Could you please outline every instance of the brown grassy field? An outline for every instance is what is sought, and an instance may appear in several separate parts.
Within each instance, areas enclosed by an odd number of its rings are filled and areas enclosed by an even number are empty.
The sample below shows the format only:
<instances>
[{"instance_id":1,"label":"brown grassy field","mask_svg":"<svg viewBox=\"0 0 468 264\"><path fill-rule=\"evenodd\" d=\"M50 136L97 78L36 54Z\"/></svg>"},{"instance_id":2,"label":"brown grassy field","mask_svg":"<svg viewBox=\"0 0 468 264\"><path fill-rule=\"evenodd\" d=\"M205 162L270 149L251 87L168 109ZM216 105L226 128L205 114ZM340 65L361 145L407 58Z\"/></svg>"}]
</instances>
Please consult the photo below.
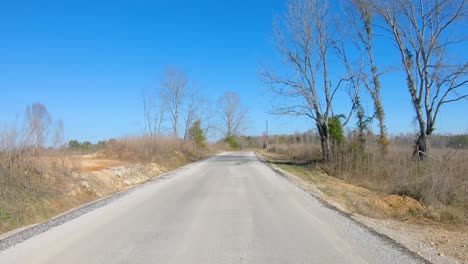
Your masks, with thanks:
<instances>
[{"instance_id":1,"label":"brown grassy field","mask_svg":"<svg viewBox=\"0 0 468 264\"><path fill-rule=\"evenodd\" d=\"M383 157L379 153L376 147L368 149L365 154L359 154L344 148L334 150L332 154L332 161L326 164L319 162L319 146L312 144L278 144L270 146L268 153L280 154L283 160L276 163L280 165L291 166L298 170L317 171L341 180L346 183L361 187L387 195L397 195L401 197L410 197L423 205L426 209L417 214L439 221L451 223L468 223L468 150L443 149L433 149L429 158L423 162L417 162L413 159L410 147L391 146L387 154Z\"/></svg>"}]
</instances>

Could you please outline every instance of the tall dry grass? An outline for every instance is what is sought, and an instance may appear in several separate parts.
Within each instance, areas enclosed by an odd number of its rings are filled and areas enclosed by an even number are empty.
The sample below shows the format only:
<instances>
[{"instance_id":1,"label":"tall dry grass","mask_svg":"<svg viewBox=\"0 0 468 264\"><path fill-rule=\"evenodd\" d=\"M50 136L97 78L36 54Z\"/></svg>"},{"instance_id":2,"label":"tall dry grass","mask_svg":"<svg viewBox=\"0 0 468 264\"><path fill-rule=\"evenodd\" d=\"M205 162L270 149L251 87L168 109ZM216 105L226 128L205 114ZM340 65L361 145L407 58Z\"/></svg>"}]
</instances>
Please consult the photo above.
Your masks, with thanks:
<instances>
[{"instance_id":1,"label":"tall dry grass","mask_svg":"<svg viewBox=\"0 0 468 264\"><path fill-rule=\"evenodd\" d=\"M63 149L48 149L42 148L33 150L22 139L21 133L14 129L5 129L0 132L0 233L25 225L40 222L69 209L97 198L96 194L84 191L70 197L70 191L82 187L79 177L71 177L73 168L65 165L66 158L80 154L73 150L68 151ZM127 137L108 141L99 152L107 158L140 163L146 163L155 162L167 169L172 169L202 158L208 152L201 149L191 142L183 142L179 139L168 137Z\"/></svg>"},{"instance_id":2,"label":"tall dry grass","mask_svg":"<svg viewBox=\"0 0 468 264\"><path fill-rule=\"evenodd\" d=\"M44 162L42 158L47 155L51 155L52 150L38 149L32 151L31 147L26 144L22 137L20 132L14 128L9 128L0 132L0 232L4 232L16 227L26 224L34 223L46 219L52 214L59 213L63 208L51 205L56 201L59 201L71 179L65 176L65 170L57 163L52 164ZM70 204L64 204L68 201L62 201L61 206L68 208Z\"/></svg>"},{"instance_id":3,"label":"tall dry grass","mask_svg":"<svg viewBox=\"0 0 468 264\"><path fill-rule=\"evenodd\" d=\"M318 161L321 156L320 152L320 148L318 145L310 143L295 143L291 144L283 143L277 143L269 145L268 151L284 155L292 159L293 161L302 162Z\"/></svg>"},{"instance_id":4,"label":"tall dry grass","mask_svg":"<svg viewBox=\"0 0 468 264\"><path fill-rule=\"evenodd\" d=\"M468 204L468 150L444 149L432 149L431 156L423 162L415 161L412 155L412 148L408 146L391 146L385 156L381 155L377 145L368 146L366 153L357 152L352 146L344 145L333 148L331 155L331 162L325 164L320 162L320 146L312 143L301 143L297 144L274 144L270 146L269 151L285 155L302 164L307 161L308 166L319 167L328 174L345 180L345 181L371 189L390 194L408 195L429 205L451 205L459 203Z\"/></svg>"}]
</instances>

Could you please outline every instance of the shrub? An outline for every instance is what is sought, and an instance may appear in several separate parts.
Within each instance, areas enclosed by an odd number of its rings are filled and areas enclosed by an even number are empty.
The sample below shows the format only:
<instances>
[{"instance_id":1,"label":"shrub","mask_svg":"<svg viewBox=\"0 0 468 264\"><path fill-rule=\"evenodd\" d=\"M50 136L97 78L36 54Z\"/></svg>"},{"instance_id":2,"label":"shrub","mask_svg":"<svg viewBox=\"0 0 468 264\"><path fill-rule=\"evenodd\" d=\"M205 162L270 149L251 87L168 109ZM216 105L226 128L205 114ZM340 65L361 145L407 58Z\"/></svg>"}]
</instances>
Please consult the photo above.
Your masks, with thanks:
<instances>
[{"instance_id":1,"label":"shrub","mask_svg":"<svg viewBox=\"0 0 468 264\"><path fill-rule=\"evenodd\" d=\"M238 150L240 147L240 145L236 139L232 136L229 136L225 138L225 142L227 142L231 148L231 149L236 150Z\"/></svg>"},{"instance_id":2,"label":"shrub","mask_svg":"<svg viewBox=\"0 0 468 264\"><path fill-rule=\"evenodd\" d=\"M204 131L201 128L201 122L202 121L198 120L196 121L195 121L191 128L189 130L189 138L194 141L194 142L198 147L202 148L206 148L206 139Z\"/></svg>"},{"instance_id":3,"label":"shrub","mask_svg":"<svg viewBox=\"0 0 468 264\"><path fill-rule=\"evenodd\" d=\"M340 118L344 117L341 115L337 115L329 119L329 132L331 141L335 144L339 144L344 143L345 139L341 122Z\"/></svg>"}]
</instances>

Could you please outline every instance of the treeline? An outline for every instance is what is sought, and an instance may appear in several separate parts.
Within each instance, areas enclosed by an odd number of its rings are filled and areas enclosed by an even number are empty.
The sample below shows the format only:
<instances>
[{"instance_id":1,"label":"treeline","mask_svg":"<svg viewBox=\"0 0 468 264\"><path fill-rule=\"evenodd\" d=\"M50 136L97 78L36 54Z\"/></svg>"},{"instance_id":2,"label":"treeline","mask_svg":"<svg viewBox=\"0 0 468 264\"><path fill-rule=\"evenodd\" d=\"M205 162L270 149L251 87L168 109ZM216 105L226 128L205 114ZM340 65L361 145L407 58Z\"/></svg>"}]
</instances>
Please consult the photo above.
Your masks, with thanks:
<instances>
[{"instance_id":1,"label":"treeline","mask_svg":"<svg viewBox=\"0 0 468 264\"><path fill-rule=\"evenodd\" d=\"M468 149L468 134L445 135L439 134L434 134L431 139L431 147L439 149L445 148L458 149ZM397 135L391 137L391 142L396 145L414 145L414 135L405 135Z\"/></svg>"},{"instance_id":2,"label":"treeline","mask_svg":"<svg viewBox=\"0 0 468 264\"><path fill-rule=\"evenodd\" d=\"M85 141L81 142L77 140L70 140L67 145L67 147L69 150L80 151L89 151L91 152L102 149L105 147L106 143L106 141L99 141L96 143L95 144L89 141Z\"/></svg>"},{"instance_id":3,"label":"treeline","mask_svg":"<svg viewBox=\"0 0 468 264\"><path fill-rule=\"evenodd\" d=\"M298 132L292 134L270 135L267 140L265 136L239 136L237 140L241 148L264 148L269 145L280 144L320 144L320 137L318 133L311 130L302 133ZM432 147L436 149L468 149L468 134L458 134L452 135L434 134L432 137ZM395 146L408 147L414 146L415 140L414 142L415 134L404 134L402 133L397 135L389 135L388 139L390 144ZM379 142L379 136L370 133L366 135L367 145L378 146ZM350 131L346 134L346 141L351 142L355 141L356 130Z\"/></svg>"}]
</instances>

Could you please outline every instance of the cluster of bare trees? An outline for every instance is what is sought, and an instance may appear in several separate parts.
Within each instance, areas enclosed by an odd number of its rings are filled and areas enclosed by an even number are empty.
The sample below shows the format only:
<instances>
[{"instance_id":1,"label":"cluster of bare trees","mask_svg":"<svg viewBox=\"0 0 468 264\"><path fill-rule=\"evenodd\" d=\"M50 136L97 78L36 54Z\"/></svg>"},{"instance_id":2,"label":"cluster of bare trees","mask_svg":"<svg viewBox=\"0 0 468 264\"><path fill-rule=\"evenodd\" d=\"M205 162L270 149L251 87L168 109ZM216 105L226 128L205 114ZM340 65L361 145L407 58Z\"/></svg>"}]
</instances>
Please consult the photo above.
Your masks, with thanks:
<instances>
[{"instance_id":1,"label":"cluster of bare trees","mask_svg":"<svg viewBox=\"0 0 468 264\"><path fill-rule=\"evenodd\" d=\"M190 140L194 126L202 128L203 134L220 132L223 138L236 137L242 133L245 127L245 121L247 112L241 104L238 94L234 92L226 92L219 98L218 103L219 110L215 111L214 105L204 98L201 94L195 83L190 81L185 72L179 69L168 69L165 73L164 79L160 86L150 92L143 93L143 104L145 128L145 133L153 137L160 135L169 135L176 138L180 138L184 141Z\"/></svg>"},{"instance_id":2,"label":"cluster of bare trees","mask_svg":"<svg viewBox=\"0 0 468 264\"><path fill-rule=\"evenodd\" d=\"M205 101L201 96L194 82L190 83L188 77L182 70L176 69L167 69L163 83L153 91L144 93L143 98L145 129L145 133L151 136L166 134L176 137L180 137L187 140L189 130L197 120L203 120L206 131L210 128L209 110Z\"/></svg>"},{"instance_id":3,"label":"cluster of bare trees","mask_svg":"<svg viewBox=\"0 0 468 264\"><path fill-rule=\"evenodd\" d=\"M430 141L439 113L445 104L468 98L466 58L453 58L454 48L465 40L460 28L466 20L465 0L354 0L347 2L344 7L330 0L292 0L288 6L288 10L283 20L275 24L276 47L290 71L280 73L264 67L262 77L274 93L284 98L282 105L276 105L272 112L278 114L309 116L314 121L321 140L323 161L328 161L330 150L330 122L339 115L333 111L337 103L334 99L341 93L349 95L349 107L351 112L356 112L357 119L363 122L363 109L359 101L360 94L367 92L373 102L374 110L373 116L378 122L382 154L386 153L388 138L385 122L385 113L382 101L380 78L383 72L379 70L374 52L375 38L380 37L393 51L401 60L401 65L392 65L404 72L407 78L400 83L408 90L418 125L418 135L415 145L415 155L423 160L429 151ZM334 61L333 70L342 73L330 75L331 66L330 61ZM350 115L344 117L343 126L349 121ZM375 29L379 29L379 34L375 34ZM358 127L364 129L364 125Z\"/></svg>"}]
</instances>

